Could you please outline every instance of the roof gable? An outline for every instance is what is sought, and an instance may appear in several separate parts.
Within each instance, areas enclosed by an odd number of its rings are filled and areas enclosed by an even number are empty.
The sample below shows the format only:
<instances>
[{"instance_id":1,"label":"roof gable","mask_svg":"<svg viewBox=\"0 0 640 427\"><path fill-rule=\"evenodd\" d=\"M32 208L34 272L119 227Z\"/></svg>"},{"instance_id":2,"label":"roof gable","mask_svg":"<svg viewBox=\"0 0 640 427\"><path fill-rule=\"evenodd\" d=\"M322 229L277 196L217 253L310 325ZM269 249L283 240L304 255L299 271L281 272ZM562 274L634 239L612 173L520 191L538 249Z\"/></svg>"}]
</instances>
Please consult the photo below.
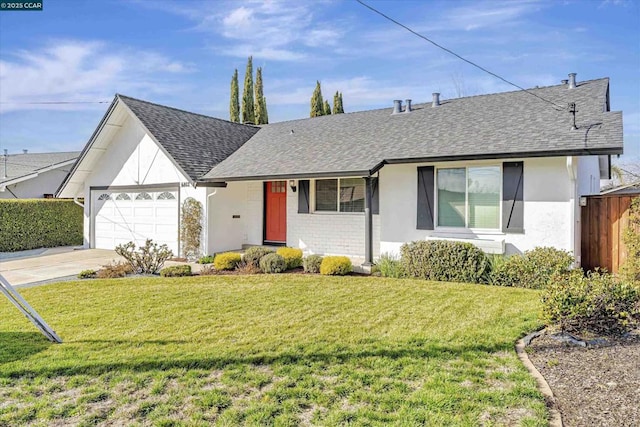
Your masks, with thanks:
<instances>
[{"instance_id":1,"label":"roof gable","mask_svg":"<svg viewBox=\"0 0 640 427\"><path fill-rule=\"evenodd\" d=\"M197 180L234 152L255 134L259 131L258 127L235 123L224 120L189 112L120 95L116 96L127 106L168 154L187 175L192 180Z\"/></svg>"}]
</instances>

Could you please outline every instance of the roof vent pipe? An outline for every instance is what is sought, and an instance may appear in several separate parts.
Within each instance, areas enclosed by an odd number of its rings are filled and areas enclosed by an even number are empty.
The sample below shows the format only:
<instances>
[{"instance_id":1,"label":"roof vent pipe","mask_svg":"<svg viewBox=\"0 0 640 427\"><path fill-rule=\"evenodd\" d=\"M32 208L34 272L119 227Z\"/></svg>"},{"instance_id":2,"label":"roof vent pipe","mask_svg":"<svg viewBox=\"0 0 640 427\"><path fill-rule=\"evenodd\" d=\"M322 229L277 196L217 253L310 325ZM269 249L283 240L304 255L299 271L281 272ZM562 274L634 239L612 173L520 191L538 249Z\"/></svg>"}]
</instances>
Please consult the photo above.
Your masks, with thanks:
<instances>
[{"instance_id":1,"label":"roof vent pipe","mask_svg":"<svg viewBox=\"0 0 640 427\"><path fill-rule=\"evenodd\" d=\"M432 96L433 96L432 107L435 107L440 106L440 98L439 100L440 93L433 93Z\"/></svg>"},{"instance_id":2,"label":"roof vent pipe","mask_svg":"<svg viewBox=\"0 0 640 427\"><path fill-rule=\"evenodd\" d=\"M397 114L402 112L402 101L400 100L394 100L394 105L392 114Z\"/></svg>"},{"instance_id":3,"label":"roof vent pipe","mask_svg":"<svg viewBox=\"0 0 640 427\"><path fill-rule=\"evenodd\" d=\"M407 99L405 100L406 106L404 111L406 112L410 112L412 111L412 107L411 103L412 101L411 99Z\"/></svg>"},{"instance_id":4,"label":"roof vent pipe","mask_svg":"<svg viewBox=\"0 0 640 427\"><path fill-rule=\"evenodd\" d=\"M28 149L23 149L23 154L27 154L28 153Z\"/></svg>"},{"instance_id":5,"label":"roof vent pipe","mask_svg":"<svg viewBox=\"0 0 640 427\"><path fill-rule=\"evenodd\" d=\"M576 73L571 73L567 76L569 76L569 89L573 89L576 88Z\"/></svg>"},{"instance_id":6,"label":"roof vent pipe","mask_svg":"<svg viewBox=\"0 0 640 427\"><path fill-rule=\"evenodd\" d=\"M566 79L562 80L561 79L561 84L566 85L568 84L568 80Z\"/></svg>"}]
</instances>

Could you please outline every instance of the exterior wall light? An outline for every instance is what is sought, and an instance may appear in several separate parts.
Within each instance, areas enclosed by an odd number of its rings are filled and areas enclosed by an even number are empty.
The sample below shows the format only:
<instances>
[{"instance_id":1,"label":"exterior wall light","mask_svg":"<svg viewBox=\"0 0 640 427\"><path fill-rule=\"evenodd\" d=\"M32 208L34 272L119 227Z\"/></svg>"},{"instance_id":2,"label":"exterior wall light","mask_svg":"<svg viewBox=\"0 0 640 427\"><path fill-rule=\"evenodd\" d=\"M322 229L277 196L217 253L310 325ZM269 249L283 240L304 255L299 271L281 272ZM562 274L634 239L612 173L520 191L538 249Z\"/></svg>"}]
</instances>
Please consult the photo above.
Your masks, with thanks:
<instances>
[{"instance_id":1,"label":"exterior wall light","mask_svg":"<svg viewBox=\"0 0 640 427\"><path fill-rule=\"evenodd\" d=\"M293 192L295 193L297 189L296 182L295 180L289 180L288 182L290 187L292 191Z\"/></svg>"}]
</instances>

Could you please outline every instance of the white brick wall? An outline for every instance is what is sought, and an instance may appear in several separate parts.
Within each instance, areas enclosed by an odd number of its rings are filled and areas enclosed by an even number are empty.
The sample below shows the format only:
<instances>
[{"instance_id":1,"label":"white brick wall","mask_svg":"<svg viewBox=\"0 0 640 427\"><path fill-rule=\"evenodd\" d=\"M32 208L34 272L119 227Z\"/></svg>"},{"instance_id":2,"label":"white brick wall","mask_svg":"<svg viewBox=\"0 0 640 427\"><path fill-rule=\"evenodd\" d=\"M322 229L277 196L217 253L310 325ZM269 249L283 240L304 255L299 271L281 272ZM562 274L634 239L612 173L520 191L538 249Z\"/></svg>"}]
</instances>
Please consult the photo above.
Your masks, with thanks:
<instances>
[{"instance_id":1,"label":"white brick wall","mask_svg":"<svg viewBox=\"0 0 640 427\"><path fill-rule=\"evenodd\" d=\"M356 260L364 260L365 240L365 219L364 214L314 213L304 214L298 214L298 193L293 193L288 187L287 208L287 245L293 247L299 247L306 253L329 255L345 255ZM379 256L380 238L380 225L378 215L373 215L373 252L374 258Z\"/></svg>"}]
</instances>

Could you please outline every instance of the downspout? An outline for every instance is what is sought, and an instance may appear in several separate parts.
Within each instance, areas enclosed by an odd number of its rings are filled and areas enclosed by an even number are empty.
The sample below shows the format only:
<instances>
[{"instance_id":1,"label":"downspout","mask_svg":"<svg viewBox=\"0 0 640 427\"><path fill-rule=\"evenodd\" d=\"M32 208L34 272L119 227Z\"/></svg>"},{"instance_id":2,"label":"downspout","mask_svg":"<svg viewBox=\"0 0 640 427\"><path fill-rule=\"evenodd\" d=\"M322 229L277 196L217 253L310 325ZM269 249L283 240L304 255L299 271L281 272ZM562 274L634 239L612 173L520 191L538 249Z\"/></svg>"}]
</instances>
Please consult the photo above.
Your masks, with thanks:
<instances>
[{"instance_id":1,"label":"downspout","mask_svg":"<svg viewBox=\"0 0 640 427\"><path fill-rule=\"evenodd\" d=\"M365 260L362 266L365 267L371 267L373 264L373 259L372 255L373 243L372 235L373 227L372 208L371 210L372 202L372 179L370 176L364 178L365 182L365 206L364 210L365 216Z\"/></svg>"},{"instance_id":2,"label":"downspout","mask_svg":"<svg viewBox=\"0 0 640 427\"><path fill-rule=\"evenodd\" d=\"M570 232L570 250L574 256L574 266L579 266L580 260L579 246L576 242L576 227L580 226L580 220L576 217L577 207L576 205L577 201L577 180L576 165L572 156L568 156L566 162L566 166L571 185L570 204L570 225L571 223Z\"/></svg>"}]
</instances>

